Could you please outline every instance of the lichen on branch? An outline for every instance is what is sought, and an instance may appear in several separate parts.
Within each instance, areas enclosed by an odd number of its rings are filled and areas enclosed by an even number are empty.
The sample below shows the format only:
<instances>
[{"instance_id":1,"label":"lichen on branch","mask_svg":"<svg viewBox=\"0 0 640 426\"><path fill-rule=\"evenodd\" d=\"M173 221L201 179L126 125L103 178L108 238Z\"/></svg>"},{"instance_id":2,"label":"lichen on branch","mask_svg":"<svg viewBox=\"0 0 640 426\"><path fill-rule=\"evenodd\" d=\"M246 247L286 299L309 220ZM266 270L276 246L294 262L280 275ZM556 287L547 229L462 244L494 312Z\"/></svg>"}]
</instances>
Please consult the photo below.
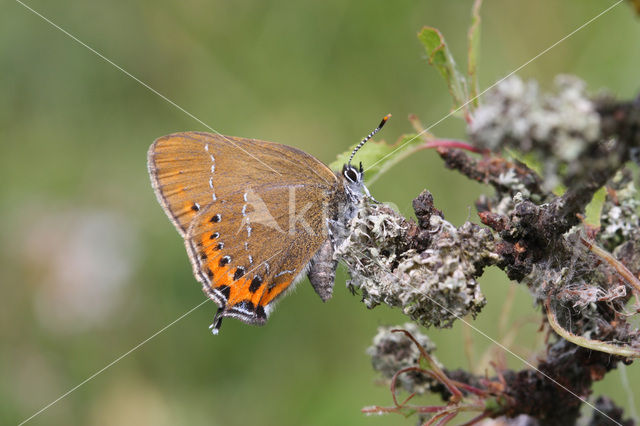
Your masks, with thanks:
<instances>
[{"instance_id":1,"label":"lichen on branch","mask_svg":"<svg viewBox=\"0 0 640 426\"><path fill-rule=\"evenodd\" d=\"M482 274L484 266L494 263L498 258L495 254L492 232L469 222L457 228L445 220L441 212L434 208L432 195L426 190L414 202L414 208L418 217L418 223L408 220L387 206L366 201L362 204L356 217L351 221L349 236L336 251L335 256L348 266L351 277L348 284L354 291L359 290L367 307L372 308L382 303L399 308L413 320L424 326L448 327L457 319L469 314L474 315L487 303L475 278Z\"/></svg>"}]
</instances>

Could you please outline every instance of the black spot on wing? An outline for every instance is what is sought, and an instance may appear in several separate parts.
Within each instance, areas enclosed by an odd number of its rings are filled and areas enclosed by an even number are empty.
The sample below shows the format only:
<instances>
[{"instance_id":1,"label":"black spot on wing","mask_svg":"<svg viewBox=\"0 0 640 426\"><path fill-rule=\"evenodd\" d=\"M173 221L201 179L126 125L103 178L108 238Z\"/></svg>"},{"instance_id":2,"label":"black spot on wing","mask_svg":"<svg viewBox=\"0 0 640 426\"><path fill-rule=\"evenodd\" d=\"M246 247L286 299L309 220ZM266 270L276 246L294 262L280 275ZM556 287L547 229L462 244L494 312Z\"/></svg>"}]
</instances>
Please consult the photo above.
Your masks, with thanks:
<instances>
[{"instance_id":1,"label":"black spot on wing","mask_svg":"<svg viewBox=\"0 0 640 426\"><path fill-rule=\"evenodd\" d=\"M251 282L250 286L249 287L249 292L254 293L259 289L263 281L263 280L260 276L256 275Z\"/></svg>"},{"instance_id":2,"label":"black spot on wing","mask_svg":"<svg viewBox=\"0 0 640 426\"><path fill-rule=\"evenodd\" d=\"M236 270L233 277L234 280L237 280L242 277L245 273L245 268L241 266L239 266Z\"/></svg>"},{"instance_id":3,"label":"black spot on wing","mask_svg":"<svg viewBox=\"0 0 640 426\"><path fill-rule=\"evenodd\" d=\"M225 298L227 301L230 295L230 287L226 285L223 285L216 288Z\"/></svg>"}]
</instances>

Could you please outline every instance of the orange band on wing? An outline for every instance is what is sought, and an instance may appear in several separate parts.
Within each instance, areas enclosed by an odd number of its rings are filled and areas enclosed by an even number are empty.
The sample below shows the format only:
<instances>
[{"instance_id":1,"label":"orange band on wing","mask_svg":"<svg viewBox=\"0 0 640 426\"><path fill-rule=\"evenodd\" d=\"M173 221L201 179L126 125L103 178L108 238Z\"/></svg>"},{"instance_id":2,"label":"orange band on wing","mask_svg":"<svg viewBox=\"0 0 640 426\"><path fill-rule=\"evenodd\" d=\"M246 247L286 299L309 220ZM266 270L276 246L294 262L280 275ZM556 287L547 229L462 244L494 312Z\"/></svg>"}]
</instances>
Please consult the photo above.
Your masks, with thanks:
<instances>
[{"instance_id":1,"label":"orange band on wing","mask_svg":"<svg viewBox=\"0 0 640 426\"><path fill-rule=\"evenodd\" d=\"M265 306L272 302L276 298L292 284L293 278L292 277L281 280L278 280L271 284L270 288L267 288L264 292L260 301L260 305Z\"/></svg>"}]
</instances>

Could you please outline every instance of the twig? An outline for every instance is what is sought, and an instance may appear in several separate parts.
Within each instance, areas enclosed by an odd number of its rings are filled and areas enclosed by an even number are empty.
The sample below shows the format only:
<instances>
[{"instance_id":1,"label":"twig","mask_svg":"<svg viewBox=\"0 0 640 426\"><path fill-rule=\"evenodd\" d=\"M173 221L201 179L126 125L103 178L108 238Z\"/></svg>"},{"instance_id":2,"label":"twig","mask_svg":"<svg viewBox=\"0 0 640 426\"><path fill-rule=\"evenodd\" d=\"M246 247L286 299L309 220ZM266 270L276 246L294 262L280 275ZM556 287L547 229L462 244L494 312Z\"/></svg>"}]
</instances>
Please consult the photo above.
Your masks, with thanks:
<instances>
[{"instance_id":1,"label":"twig","mask_svg":"<svg viewBox=\"0 0 640 426\"><path fill-rule=\"evenodd\" d=\"M601 341L589 339L585 337L576 335L565 329L560 325L555 314L550 305L550 295L545 302L545 306L547 313L547 318L551 326L556 333L566 340L578 346L593 350L629 358L640 358L640 350L631 347L626 345L622 346L612 344Z\"/></svg>"}]
</instances>

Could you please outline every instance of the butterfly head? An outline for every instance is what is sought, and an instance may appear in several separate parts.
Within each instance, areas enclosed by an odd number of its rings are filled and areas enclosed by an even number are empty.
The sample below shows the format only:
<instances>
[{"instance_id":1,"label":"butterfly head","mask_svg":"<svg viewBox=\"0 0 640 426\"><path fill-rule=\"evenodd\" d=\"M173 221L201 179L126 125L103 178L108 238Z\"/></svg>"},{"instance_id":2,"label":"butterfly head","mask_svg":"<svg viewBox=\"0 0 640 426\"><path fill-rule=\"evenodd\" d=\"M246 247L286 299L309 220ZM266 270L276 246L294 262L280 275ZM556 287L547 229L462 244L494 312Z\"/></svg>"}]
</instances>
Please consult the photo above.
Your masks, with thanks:
<instances>
[{"instance_id":1,"label":"butterfly head","mask_svg":"<svg viewBox=\"0 0 640 426\"><path fill-rule=\"evenodd\" d=\"M358 168L350 164L343 165L342 176L343 184L348 197L353 202L357 202L365 195L370 197L370 193L364 184L364 171L361 162Z\"/></svg>"},{"instance_id":2,"label":"butterfly head","mask_svg":"<svg viewBox=\"0 0 640 426\"><path fill-rule=\"evenodd\" d=\"M352 165L351 163L358 150L377 133L379 132L391 116L391 114L387 114L373 131L364 138L361 141L354 149L351 154L348 162L344 166L342 172L342 176L344 183L345 190L351 202L356 202L363 198L364 195L370 198L372 197L363 182L364 178L364 171L361 161L358 168Z\"/></svg>"}]
</instances>

